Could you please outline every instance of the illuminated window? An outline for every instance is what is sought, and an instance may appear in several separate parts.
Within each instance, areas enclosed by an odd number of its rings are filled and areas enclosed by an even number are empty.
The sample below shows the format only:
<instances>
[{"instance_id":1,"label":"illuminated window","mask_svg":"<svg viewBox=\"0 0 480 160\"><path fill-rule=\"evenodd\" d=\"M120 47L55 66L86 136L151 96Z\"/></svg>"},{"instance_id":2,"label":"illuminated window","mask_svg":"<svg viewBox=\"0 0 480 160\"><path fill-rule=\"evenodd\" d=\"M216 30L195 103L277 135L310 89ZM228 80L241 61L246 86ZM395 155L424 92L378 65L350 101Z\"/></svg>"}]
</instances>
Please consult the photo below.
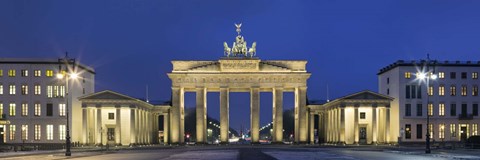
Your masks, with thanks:
<instances>
[{"instance_id":1,"label":"illuminated window","mask_svg":"<svg viewBox=\"0 0 480 160\"><path fill-rule=\"evenodd\" d=\"M3 115L3 103L0 103L0 117L1 115L3 119L4 118Z\"/></svg>"},{"instance_id":2,"label":"illuminated window","mask_svg":"<svg viewBox=\"0 0 480 160\"><path fill-rule=\"evenodd\" d=\"M35 91L34 92L35 95L40 95L41 93L41 86L39 85L35 85L34 88Z\"/></svg>"},{"instance_id":3,"label":"illuminated window","mask_svg":"<svg viewBox=\"0 0 480 160\"><path fill-rule=\"evenodd\" d=\"M456 125L454 124L450 124L450 131L451 137L456 137L457 134L456 129Z\"/></svg>"},{"instance_id":4,"label":"illuminated window","mask_svg":"<svg viewBox=\"0 0 480 160\"><path fill-rule=\"evenodd\" d=\"M439 106L439 116L444 116L445 114L445 104L444 103L440 103Z\"/></svg>"},{"instance_id":5,"label":"illuminated window","mask_svg":"<svg viewBox=\"0 0 480 160\"><path fill-rule=\"evenodd\" d=\"M9 77L15 77L16 74L15 70L9 70L8 73Z\"/></svg>"},{"instance_id":6,"label":"illuminated window","mask_svg":"<svg viewBox=\"0 0 480 160\"><path fill-rule=\"evenodd\" d=\"M26 103L22 103L22 116L28 116L28 104Z\"/></svg>"},{"instance_id":7,"label":"illuminated window","mask_svg":"<svg viewBox=\"0 0 480 160\"><path fill-rule=\"evenodd\" d=\"M466 85L462 85L461 90L461 95L463 96L467 96L467 86Z\"/></svg>"},{"instance_id":8,"label":"illuminated window","mask_svg":"<svg viewBox=\"0 0 480 160\"><path fill-rule=\"evenodd\" d=\"M65 95L65 86L52 86L53 88L52 93L53 95L51 96L56 97L64 97Z\"/></svg>"},{"instance_id":9,"label":"illuminated window","mask_svg":"<svg viewBox=\"0 0 480 160\"><path fill-rule=\"evenodd\" d=\"M41 70L34 70L34 76L36 77L40 77L41 75Z\"/></svg>"},{"instance_id":10,"label":"illuminated window","mask_svg":"<svg viewBox=\"0 0 480 160\"><path fill-rule=\"evenodd\" d=\"M9 128L9 133L10 135L9 140L11 141L15 140L16 126L11 124Z\"/></svg>"},{"instance_id":11,"label":"illuminated window","mask_svg":"<svg viewBox=\"0 0 480 160\"><path fill-rule=\"evenodd\" d=\"M428 88L428 94L429 96L433 96L434 88L433 90L433 85L430 85Z\"/></svg>"},{"instance_id":12,"label":"illuminated window","mask_svg":"<svg viewBox=\"0 0 480 160\"><path fill-rule=\"evenodd\" d=\"M444 96L445 94L445 86L444 85L440 85L439 88L439 94L438 92L439 96Z\"/></svg>"},{"instance_id":13,"label":"illuminated window","mask_svg":"<svg viewBox=\"0 0 480 160\"><path fill-rule=\"evenodd\" d=\"M52 77L53 75L53 70L46 70L46 73L45 73L47 77Z\"/></svg>"},{"instance_id":14,"label":"illuminated window","mask_svg":"<svg viewBox=\"0 0 480 160\"><path fill-rule=\"evenodd\" d=\"M41 138L41 125L35 125L34 128L34 140L40 140Z\"/></svg>"},{"instance_id":15,"label":"illuminated window","mask_svg":"<svg viewBox=\"0 0 480 160\"><path fill-rule=\"evenodd\" d=\"M478 73L476 72L472 72L472 79L478 79Z\"/></svg>"},{"instance_id":16,"label":"illuminated window","mask_svg":"<svg viewBox=\"0 0 480 160\"><path fill-rule=\"evenodd\" d=\"M59 139L61 140L65 140L66 134L66 126L64 125L59 125Z\"/></svg>"},{"instance_id":17,"label":"illuminated window","mask_svg":"<svg viewBox=\"0 0 480 160\"><path fill-rule=\"evenodd\" d=\"M478 135L478 125L476 124L472 124L472 136L474 136Z\"/></svg>"},{"instance_id":18,"label":"illuminated window","mask_svg":"<svg viewBox=\"0 0 480 160\"><path fill-rule=\"evenodd\" d=\"M46 128L47 140L53 140L53 125L46 125Z\"/></svg>"},{"instance_id":19,"label":"illuminated window","mask_svg":"<svg viewBox=\"0 0 480 160\"><path fill-rule=\"evenodd\" d=\"M434 125L433 124L429 124L428 126L429 128L430 138L433 138L434 136L434 132L433 128L434 130Z\"/></svg>"},{"instance_id":20,"label":"illuminated window","mask_svg":"<svg viewBox=\"0 0 480 160\"><path fill-rule=\"evenodd\" d=\"M66 114L66 105L64 104L59 104L59 115L61 116L65 116Z\"/></svg>"},{"instance_id":21,"label":"illuminated window","mask_svg":"<svg viewBox=\"0 0 480 160\"><path fill-rule=\"evenodd\" d=\"M478 96L478 86L476 85L475 84L472 88L472 96Z\"/></svg>"},{"instance_id":22,"label":"illuminated window","mask_svg":"<svg viewBox=\"0 0 480 160\"><path fill-rule=\"evenodd\" d=\"M440 72L439 71L438 76L440 79L444 79L445 77L445 73L444 72Z\"/></svg>"},{"instance_id":23,"label":"illuminated window","mask_svg":"<svg viewBox=\"0 0 480 160\"><path fill-rule=\"evenodd\" d=\"M406 79L410 79L411 77L411 72L405 72L405 77Z\"/></svg>"},{"instance_id":24,"label":"illuminated window","mask_svg":"<svg viewBox=\"0 0 480 160\"><path fill-rule=\"evenodd\" d=\"M456 94L456 86L455 85L451 85L450 88L450 94L451 96L455 96Z\"/></svg>"},{"instance_id":25,"label":"illuminated window","mask_svg":"<svg viewBox=\"0 0 480 160\"><path fill-rule=\"evenodd\" d=\"M0 84L0 95L4 94L3 93L3 86L4 85Z\"/></svg>"},{"instance_id":26,"label":"illuminated window","mask_svg":"<svg viewBox=\"0 0 480 160\"><path fill-rule=\"evenodd\" d=\"M51 85L47 86L47 96L48 98L52 98L53 96L53 86L49 86Z\"/></svg>"},{"instance_id":27,"label":"illuminated window","mask_svg":"<svg viewBox=\"0 0 480 160\"><path fill-rule=\"evenodd\" d=\"M27 77L28 75L28 70L21 70L21 76L23 77Z\"/></svg>"},{"instance_id":28,"label":"illuminated window","mask_svg":"<svg viewBox=\"0 0 480 160\"><path fill-rule=\"evenodd\" d=\"M22 137L21 135L22 140L28 140L28 125L22 125Z\"/></svg>"},{"instance_id":29,"label":"illuminated window","mask_svg":"<svg viewBox=\"0 0 480 160\"><path fill-rule=\"evenodd\" d=\"M440 139L444 139L445 137L445 124L440 124L439 127L439 137Z\"/></svg>"},{"instance_id":30,"label":"illuminated window","mask_svg":"<svg viewBox=\"0 0 480 160\"><path fill-rule=\"evenodd\" d=\"M3 76L3 70L0 70L0 77Z\"/></svg>"},{"instance_id":31,"label":"illuminated window","mask_svg":"<svg viewBox=\"0 0 480 160\"><path fill-rule=\"evenodd\" d=\"M434 104L430 103L428 105L428 116L433 116L433 105Z\"/></svg>"},{"instance_id":32,"label":"illuminated window","mask_svg":"<svg viewBox=\"0 0 480 160\"><path fill-rule=\"evenodd\" d=\"M14 103L10 103L9 106L9 115L11 116L15 116L16 114L16 109L15 111L16 107L16 104Z\"/></svg>"},{"instance_id":33,"label":"illuminated window","mask_svg":"<svg viewBox=\"0 0 480 160\"><path fill-rule=\"evenodd\" d=\"M22 85L21 88L21 94L23 95L27 95L28 93L28 85Z\"/></svg>"},{"instance_id":34,"label":"illuminated window","mask_svg":"<svg viewBox=\"0 0 480 160\"><path fill-rule=\"evenodd\" d=\"M36 116L40 116L41 114L41 104L40 103L36 103L35 105L34 103L34 111L35 109L34 114Z\"/></svg>"},{"instance_id":35,"label":"illuminated window","mask_svg":"<svg viewBox=\"0 0 480 160\"><path fill-rule=\"evenodd\" d=\"M10 95L15 95L16 93L16 86L14 85L10 85L9 87L9 91Z\"/></svg>"},{"instance_id":36,"label":"illuminated window","mask_svg":"<svg viewBox=\"0 0 480 160\"><path fill-rule=\"evenodd\" d=\"M405 138L407 139L411 139L411 125L410 124L406 124L405 127Z\"/></svg>"}]
</instances>

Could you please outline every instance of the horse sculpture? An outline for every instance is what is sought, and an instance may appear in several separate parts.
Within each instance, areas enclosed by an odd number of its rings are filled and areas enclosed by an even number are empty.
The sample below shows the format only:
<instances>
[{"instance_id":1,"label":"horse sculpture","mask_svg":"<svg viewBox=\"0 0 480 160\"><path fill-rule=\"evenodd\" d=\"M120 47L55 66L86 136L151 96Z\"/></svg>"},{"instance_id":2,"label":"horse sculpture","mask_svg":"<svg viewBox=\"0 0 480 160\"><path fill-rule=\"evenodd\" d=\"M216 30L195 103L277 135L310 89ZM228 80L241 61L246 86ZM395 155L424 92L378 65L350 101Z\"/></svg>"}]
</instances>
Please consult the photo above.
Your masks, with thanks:
<instances>
[{"instance_id":1,"label":"horse sculpture","mask_svg":"<svg viewBox=\"0 0 480 160\"><path fill-rule=\"evenodd\" d=\"M225 41L224 44L224 55L228 57L229 56L230 56L232 49L228 47L228 45Z\"/></svg>"}]
</instances>

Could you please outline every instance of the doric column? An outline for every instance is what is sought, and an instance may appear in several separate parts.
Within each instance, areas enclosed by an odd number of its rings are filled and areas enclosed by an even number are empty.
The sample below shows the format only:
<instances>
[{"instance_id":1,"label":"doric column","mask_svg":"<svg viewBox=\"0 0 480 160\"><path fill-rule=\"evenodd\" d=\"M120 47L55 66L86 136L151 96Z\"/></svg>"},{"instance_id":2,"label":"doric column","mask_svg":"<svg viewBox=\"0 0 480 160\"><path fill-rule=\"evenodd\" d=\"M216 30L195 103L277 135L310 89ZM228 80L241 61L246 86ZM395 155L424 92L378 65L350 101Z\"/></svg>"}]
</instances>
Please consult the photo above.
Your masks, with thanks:
<instances>
[{"instance_id":1,"label":"doric column","mask_svg":"<svg viewBox=\"0 0 480 160\"><path fill-rule=\"evenodd\" d=\"M298 126L298 134L294 136L296 136L297 143L307 143L308 139L308 124L307 117L308 119L306 104L306 87L299 87L295 88L295 103L296 101L295 108L299 109L295 116L298 117L298 125L296 125L295 128Z\"/></svg>"},{"instance_id":2,"label":"doric column","mask_svg":"<svg viewBox=\"0 0 480 160\"><path fill-rule=\"evenodd\" d=\"M385 108L386 119L385 128L386 132L385 137L386 139L384 140L388 143L390 143L390 108L388 107Z\"/></svg>"},{"instance_id":3,"label":"doric column","mask_svg":"<svg viewBox=\"0 0 480 160\"><path fill-rule=\"evenodd\" d=\"M130 146L135 145L136 141L135 136L136 138L136 131L137 129L135 123L135 106L130 106Z\"/></svg>"},{"instance_id":4,"label":"doric column","mask_svg":"<svg viewBox=\"0 0 480 160\"><path fill-rule=\"evenodd\" d=\"M136 132L135 130L136 134L136 138L135 136L136 142L136 144L141 144L141 130L140 132L141 128L141 119L140 110L138 107L135 111L136 118L135 120Z\"/></svg>"},{"instance_id":5,"label":"doric column","mask_svg":"<svg viewBox=\"0 0 480 160\"><path fill-rule=\"evenodd\" d=\"M228 135L229 127L229 89L224 87L220 88L220 137L221 143L227 144L229 141L228 142L229 137Z\"/></svg>"},{"instance_id":6,"label":"doric column","mask_svg":"<svg viewBox=\"0 0 480 160\"><path fill-rule=\"evenodd\" d=\"M283 88L273 88L273 114L273 136L273 143L283 143Z\"/></svg>"},{"instance_id":7,"label":"doric column","mask_svg":"<svg viewBox=\"0 0 480 160\"><path fill-rule=\"evenodd\" d=\"M340 108L340 142L345 143L345 108Z\"/></svg>"},{"instance_id":8,"label":"doric column","mask_svg":"<svg viewBox=\"0 0 480 160\"><path fill-rule=\"evenodd\" d=\"M318 137L318 143L320 144L324 142L325 138L323 134L323 130L325 125L323 121L323 114L322 112L318 114L318 122L317 120L318 127L317 125L318 129L317 131Z\"/></svg>"},{"instance_id":9,"label":"doric column","mask_svg":"<svg viewBox=\"0 0 480 160\"><path fill-rule=\"evenodd\" d=\"M116 123L115 127L116 133L116 142L114 142L118 145L121 145L121 139L122 141L121 134L121 106L117 106L115 107L116 109L116 118L115 116Z\"/></svg>"},{"instance_id":10,"label":"doric column","mask_svg":"<svg viewBox=\"0 0 480 160\"><path fill-rule=\"evenodd\" d=\"M183 141L183 134L181 129L182 125L181 124L181 109L183 106L183 101L184 92L183 88L176 87L172 87L172 104L170 120L170 133L171 143L175 144L182 143Z\"/></svg>"},{"instance_id":11,"label":"doric column","mask_svg":"<svg viewBox=\"0 0 480 160\"><path fill-rule=\"evenodd\" d=\"M372 143L377 143L377 130L378 132L377 127L377 110L376 106L372 106Z\"/></svg>"},{"instance_id":12,"label":"doric column","mask_svg":"<svg viewBox=\"0 0 480 160\"><path fill-rule=\"evenodd\" d=\"M196 89L196 143L202 144L200 143L206 143L206 134L207 136L206 129L206 110L207 98L206 100L207 94L207 89L202 87Z\"/></svg>"},{"instance_id":13,"label":"doric column","mask_svg":"<svg viewBox=\"0 0 480 160\"><path fill-rule=\"evenodd\" d=\"M357 144L359 143L359 114L358 107L354 107L354 143Z\"/></svg>"},{"instance_id":14,"label":"doric column","mask_svg":"<svg viewBox=\"0 0 480 160\"><path fill-rule=\"evenodd\" d=\"M327 142L330 143L332 142L332 120L331 111L329 108L327 111L327 133L326 131L327 135Z\"/></svg>"},{"instance_id":15,"label":"doric column","mask_svg":"<svg viewBox=\"0 0 480 160\"><path fill-rule=\"evenodd\" d=\"M82 106L82 129L83 133L82 137L83 139L82 143L85 145L89 144L88 143L88 135L89 131L87 126L88 122L87 120L88 120L87 116L88 112L87 111L86 106ZM9 133L7 132L5 131L5 133Z\"/></svg>"},{"instance_id":16,"label":"doric column","mask_svg":"<svg viewBox=\"0 0 480 160\"><path fill-rule=\"evenodd\" d=\"M314 144L315 143L314 128L314 114L312 113L307 114L309 115L309 138L310 144Z\"/></svg>"},{"instance_id":17,"label":"doric column","mask_svg":"<svg viewBox=\"0 0 480 160\"><path fill-rule=\"evenodd\" d=\"M259 103L260 99L259 88L257 87L253 87L252 86L250 96L251 94L251 101L250 99L251 105L251 133L251 143L259 143L259 134L260 122L259 118L260 114L260 108Z\"/></svg>"},{"instance_id":18,"label":"doric column","mask_svg":"<svg viewBox=\"0 0 480 160\"><path fill-rule=\"evenodd\" d=\"M152 115L151 117L151 112L147 110L146 109L145 115L146 113L146 134L145 132L147 144L151 144L152 140L151 142L152 137L151 135L152 127L153 127L151 123L152 123L151 119Z\"/></svg>"},{"instance_id":19,"label":"doric column","mask_svg":"<svg viewBox=\"0 0 480 160\"><path fill-rule=\"evenodd\" d=\"M169 129L169 119L170 121L169 115L167 112L165 115L164 113L164 118L163 123L164 123L163 127L164 127L163 133L164 137L164 144L168 144L169 142L169 137L170 139L169 132L170 134Z\"/></svg>"},{"instance_id":20,"label":"doric column","mask_svg":"<svg viewBox=\"0 0 480 160\"><path fill-rule=\"evenodd\" d=\"M102 143L103 136L102 138L103 134L101 133L107 130L107 128L104 128L102 124L102 111L101 106L97 105L96 112L97 113L96 118L97 122L96 125L97 126L96 128L97 132L96 130L97 139L96 137L97 142L96 143L100 145L104 145Z\"/></svg>"}]
</instances>

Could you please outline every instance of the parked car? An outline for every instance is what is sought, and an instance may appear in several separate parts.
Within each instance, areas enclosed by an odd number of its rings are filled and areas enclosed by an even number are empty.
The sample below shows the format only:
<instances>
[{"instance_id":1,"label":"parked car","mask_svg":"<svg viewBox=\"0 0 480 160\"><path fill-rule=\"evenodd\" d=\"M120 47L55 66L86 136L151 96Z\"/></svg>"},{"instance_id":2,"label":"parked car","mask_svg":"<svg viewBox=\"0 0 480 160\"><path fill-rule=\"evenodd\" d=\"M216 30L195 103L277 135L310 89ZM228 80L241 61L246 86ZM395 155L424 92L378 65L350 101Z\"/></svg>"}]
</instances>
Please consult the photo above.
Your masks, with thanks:
<instances>
[{"instance_id":1,"label":"parked car","mask_svg":"<svg viewBox=\"0 0 480 160\"><path fill-rule=\"evenodd\" d=\"M466 144L465 145L466 147L475 148L480 148L480 136L470 136L467 140Z\"/></svg>"}]
</instances>

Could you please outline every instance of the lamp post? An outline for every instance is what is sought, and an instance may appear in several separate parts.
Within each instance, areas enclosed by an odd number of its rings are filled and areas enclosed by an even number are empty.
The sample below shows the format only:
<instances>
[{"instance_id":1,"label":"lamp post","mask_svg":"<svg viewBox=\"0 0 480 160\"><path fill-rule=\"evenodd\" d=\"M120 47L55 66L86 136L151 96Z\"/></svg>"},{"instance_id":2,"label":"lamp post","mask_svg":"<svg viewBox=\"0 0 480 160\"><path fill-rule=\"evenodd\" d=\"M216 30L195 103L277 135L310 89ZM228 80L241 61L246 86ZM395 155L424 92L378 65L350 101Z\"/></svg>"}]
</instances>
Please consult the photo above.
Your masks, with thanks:
<instances>
[{"instance_id":1,"label":"lamp post","mask_svg":"<svg viewBox=\"0 0 480 160\"><path fill-rule=\"evenodd\" d=\"M73 72L67 72L70 71L70 70L74 71L74 68L70 69L68 66L70 62L74 62L72 63L75 64L75 59L68 59L68 57L66 54L65 58L61 59L58 59L60 65L59 67L60 71L57 75L57 78L60 79L64 79L65 81L65 89L66 95L65 93L66 105L66 117L67 121L66 128L66 149L65 156L71 156L71 142L69 122L69 98L68 100L69 92L69 79L75 79L78 77L77 73ZM64 63L66 67L66 72L62 72L61 68L61 64Z\"/></svg>"},{"instance_id":2,"label":"lamp post","mask_svg":"<svg viewBox=\"0 0 480 160\"><path fill-rule=\"evenodd\" d=\"M416 78L421 81L425 80L426 84L427 95L426 99L427 103L427 125L426 142L426 146L425 153L427 154L431 153L430 142L430 117L429 104L430 88L429 90L430 84L429 86L430 79L434 80L438 77L434 74L434 71L431 71L429 67L430 65L430 60L428 55L427 54L426 69L426 73L423 69L423 65L422 67L422 71L418 73ZM433 107L431 112L433 113ZM432 93L433 95L433 91L432 89Z\"/></svg>"}]
</instances>

